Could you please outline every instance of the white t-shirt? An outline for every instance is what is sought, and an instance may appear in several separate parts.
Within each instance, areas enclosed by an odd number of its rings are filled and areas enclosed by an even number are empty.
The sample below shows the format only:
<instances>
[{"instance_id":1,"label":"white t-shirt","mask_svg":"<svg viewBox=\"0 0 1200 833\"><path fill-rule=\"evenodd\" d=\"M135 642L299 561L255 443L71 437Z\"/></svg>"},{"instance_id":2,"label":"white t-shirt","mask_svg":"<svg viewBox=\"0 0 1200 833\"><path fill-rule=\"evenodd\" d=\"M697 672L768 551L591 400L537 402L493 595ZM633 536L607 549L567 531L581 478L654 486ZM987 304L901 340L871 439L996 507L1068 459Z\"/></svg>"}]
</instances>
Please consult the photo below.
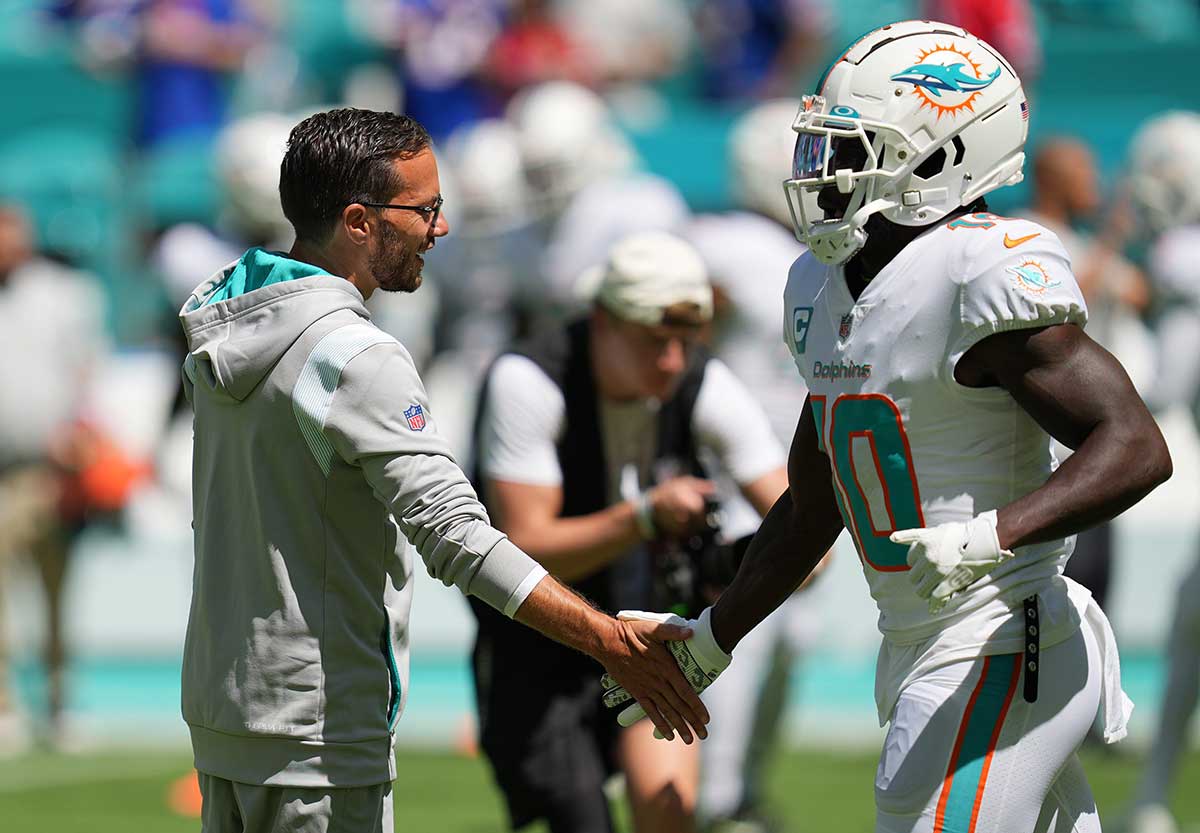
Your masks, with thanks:
<instances>
[{"instance_id":1,"label":"white t-shirt","mask_svg":"<svg viewBox=\"0 0 1200 833\"><path fill-rule=\"evenodd\" d=\"M803 379L797 376L788 348L778 339L779 309L791 264L807 250L790 229L765 216L743 211L698 215L687 227L684 237L695 246L707 266L711 282L727 296L730 308L718 323L713 351L752 392L765 410L776 436L785 448L789 446L808 392ZM755 509L744 499L733 483L718 477L718 492L724 511L723 533L733 540L755 531L762 520Z\"/></svg>"},{"instance_id":2,"label":"white t-shirt","mask_svg":"<svg viewBox=\"0 0 1200 833\"><path fill-rule=\"evenodd\" d=\"M16 268L0 287L0 392L0 469L6 464L44 459L54 435L79 414L87 392L86 384L93 369L102 362L107 349L104 321L105 302L102 291L92 277L46 259L36 258Z\"/></svg>"},{"instance_id":3,"label":"white t-shirt","mask_svg":"<svg viewBox=\"0 0 1200 833\"><path fill-rule=\"evenodd\" d=\"M1167 232L1156 240L1147 257L1150 277L1156 289L1170 299L1200 305L1200 224L1177 227Z\"/></svg>"},{"instance_id":4,"label":"white t-shirt","mask_svg":"<svg viewBox=\"0 0 1200 833\"><path fill-rule=\"evenodd\" d=\"M807 250L788 229L765 216L745 212L699 215L689 226L685 236L697 249L709 270L710 280L729 298L732 308L729 320L722 322L713 350L754 393L768 415L777 436L785 445L791 440L808 392L803 379L797 377L788 348L778 340L779 310L791 265Z\"/></svg>"},{"instance_id":5,"label":"white t-shirt","mask_svg":"<svg viewBox=\"0 0 1200 833\"><path fill-rule=\"evenodd\" d=\"M509 353L499 358L492 367L483 413L478 452L481 472L490 479L542 486L561 486L563 476L556 449L566 427L566 404L562 391L530 358ZM784 452L762 410L725 364L715 359L708 361L691 420L697 446L712 452L721 467L739 484L746 485L786 463ZM651 399L618 404L600 398L600 424L606 451L609 502L615 503L653 485L658 480L686 472L652 472L658 403Z\"/></svg>"}]
</instances>

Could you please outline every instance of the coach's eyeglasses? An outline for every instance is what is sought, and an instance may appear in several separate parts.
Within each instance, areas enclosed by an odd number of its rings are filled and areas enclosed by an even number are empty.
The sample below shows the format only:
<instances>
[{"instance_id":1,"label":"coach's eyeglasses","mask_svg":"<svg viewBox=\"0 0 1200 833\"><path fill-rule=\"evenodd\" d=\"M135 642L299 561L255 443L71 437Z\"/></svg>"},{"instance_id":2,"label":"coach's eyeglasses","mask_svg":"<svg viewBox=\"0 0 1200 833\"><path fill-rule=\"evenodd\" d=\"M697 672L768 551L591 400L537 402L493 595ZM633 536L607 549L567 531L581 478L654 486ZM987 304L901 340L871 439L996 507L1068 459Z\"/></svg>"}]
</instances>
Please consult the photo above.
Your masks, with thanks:
<instances>
[{"instance_id":1,"label":"coach's eyeglasses","mask_svg":"<svg viewBox=\"0 0 1200 833\"><path fill-rule=\"evenodd\" d=\"M415 211L421 214L423 219L427 220L431 227L435 227L445 198L440 193L434 202L425 206L379 203L360 201L360 205L382 209L394 209Z\"/></svg>"}]
</instances>

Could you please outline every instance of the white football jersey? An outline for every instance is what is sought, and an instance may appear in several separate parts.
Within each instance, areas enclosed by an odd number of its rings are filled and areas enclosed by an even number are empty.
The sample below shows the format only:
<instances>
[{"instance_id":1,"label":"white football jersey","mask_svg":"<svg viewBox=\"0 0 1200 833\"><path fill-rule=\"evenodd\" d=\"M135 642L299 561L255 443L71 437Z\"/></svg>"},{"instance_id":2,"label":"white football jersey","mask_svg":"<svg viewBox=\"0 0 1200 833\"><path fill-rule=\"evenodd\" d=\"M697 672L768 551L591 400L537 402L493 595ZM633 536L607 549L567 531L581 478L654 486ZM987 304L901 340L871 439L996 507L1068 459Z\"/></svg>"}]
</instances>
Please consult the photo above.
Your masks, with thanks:
<instances>
[{"instance_id":1,"label":"white football jersey","mask_svg":"<svg viewBox=\"0 0 1200 833\"><path fill-rule=\"evenodd\" d=\"M849 294L842 269L803 255L792 267L785 295L785 340L808 387L822 450L830 458L834 490L880 612L879 626L890 644L927 653L932 642L967 647L976 654L1020 652L1022 645L1021 599L1041 593L1043 631L1065 638L1079 625L1060 575L1073 546L1073 537L1016 549L1015 557L951 601L936 617L908 580L907 547L889 541L894 530L960 521L1005 505L1043 484L1056 466L1048 434L1001 388L966 388L954 380L955 364L974 343L1000 331L1086 321L1086 307L1062 245L1052 232L1030 221L977 213L942 223L912 242L870 282L857 301Z\"/></svg>"},{"instance_id":2,"label":"white football jersey","mask_svg":"<svg viewBox=\"0 0 1200 833\"><path fill-rule=\"evenodd\" d=\"M731 309L720 325L713 349L716 355L729 366L767 412L778 439L789 444L808 390L797 383L788 348L777 342L764 345L764 336L773 338L779 327L779 306L791 264L807 250L787 227L762 215L739 211L697 216L683 234L705 260L711 282L729 298Z\"/></svg>"},{"instance_id":3,"label":"white football jersey","mask_svg":"<svg viewBox=\"0 0 1200 833\"><path fill-rule=\"evenodd\" d=\"M1190 409L1196 424L1200 427L1200 353L1194 348L1200 339L1200 224L1177 227L1166 232L1153 243L1147 257L1148 273L1161 308L1154 327L1157 357L1155 377L1142 392L1146 403L1156 411L1179 405Z\"/></svg>"}]
</instances>

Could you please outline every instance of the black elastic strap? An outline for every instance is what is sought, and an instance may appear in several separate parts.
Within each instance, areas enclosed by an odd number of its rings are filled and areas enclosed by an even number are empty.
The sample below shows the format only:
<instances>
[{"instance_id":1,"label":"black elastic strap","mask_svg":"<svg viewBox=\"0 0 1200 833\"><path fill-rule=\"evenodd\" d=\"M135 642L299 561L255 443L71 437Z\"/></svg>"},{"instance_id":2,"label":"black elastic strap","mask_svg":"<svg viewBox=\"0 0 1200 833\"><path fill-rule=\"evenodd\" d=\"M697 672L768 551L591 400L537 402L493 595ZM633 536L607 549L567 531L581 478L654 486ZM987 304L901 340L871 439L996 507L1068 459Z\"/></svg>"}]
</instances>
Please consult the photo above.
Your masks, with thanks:
<instances>
[{"instance_id":1,"label":"black elastic strap","mask_svg":"<svg viewBox=\"0 0 1200 833\"><path fill-rule=\"evenodd\" d=\"M1025 702L1032 703L1037 700L1039 667L1040 635L1038 597L1034 595L1023 600L1025 623L1024 673L1024 683L1023 694Z\"/></svg>"}]
</instances>

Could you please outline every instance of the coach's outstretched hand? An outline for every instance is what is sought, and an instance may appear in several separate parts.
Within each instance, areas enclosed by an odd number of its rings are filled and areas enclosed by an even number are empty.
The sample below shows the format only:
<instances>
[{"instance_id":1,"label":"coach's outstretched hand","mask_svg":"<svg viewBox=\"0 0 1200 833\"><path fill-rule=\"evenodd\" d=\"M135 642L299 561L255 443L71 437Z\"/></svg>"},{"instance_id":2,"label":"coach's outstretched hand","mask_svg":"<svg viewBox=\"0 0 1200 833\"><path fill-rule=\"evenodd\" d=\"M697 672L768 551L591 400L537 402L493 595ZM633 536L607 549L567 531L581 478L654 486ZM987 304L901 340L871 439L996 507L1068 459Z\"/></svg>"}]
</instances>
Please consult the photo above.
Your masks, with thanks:
<instances>
[{"instance_id":1,"label":"coach's outstretched hand","mask_svg":"<svg viewBox=\"0 0 1200 833\"><path fill-rule=\"evenodd\" d=\"M919 597L928 599L930 613L939 613L951 596L967 587L1013 556L1012 552L1000 547L997 532L997 515L995 511L982 513L966 523L950 522L931 527L896 531L889 536L892 542L909 546L907 561L911 568L909 576Z\"/></svg>"},{"instance_id":2,"label":"coach's outstretched hand","mask_svg":"<svg viewBox=\"0 0 1200 833\"><path fill-rule=\"evenodd\" d=\"M660 734L671 740L676 730L685 743L692 743L693 731L702 738L707 737L708 712L666 647L678 644L694 635L689 621L673 616L671 621L628 616L623 611L616 620L618 648L600 659L607 670L604 680L620 690L628 701L631 697L638 701L639 716L649 716Z\"/></svg>"},{"instance_id":3,"label":"coach's outstretched hand","mask_svg":"<svg viewBox=\"0 0 1200 833\"><path fill-rule=\"evenodd\" d=\"M706 689L729 665L731 657L718 646L712 634L710 622L711 608L706 608L696 620L686 620L674 614L637 611L620 611L618 620L629 623L653 623L661 627L672 627L691 632L690 638L667 642L677 670L670 676L677 677L680 671L692 690L688 694L704 709L697 695ZM618 716L618 722L623 726L630 726L649 714L656 726L655 737L671 739L671 734L663 732L659 720L642 707L644 702L639 696L639 703L628 706ZM604 704L611 708L627 703L631 698L631 692L610 674L605 674L601 681L605 689ZM702 738L707 734L697 727ZM708 715L706 709L703 713L707 723ZM685 736L685 742L691 741Z\"/></svg>"}]
</instances>

